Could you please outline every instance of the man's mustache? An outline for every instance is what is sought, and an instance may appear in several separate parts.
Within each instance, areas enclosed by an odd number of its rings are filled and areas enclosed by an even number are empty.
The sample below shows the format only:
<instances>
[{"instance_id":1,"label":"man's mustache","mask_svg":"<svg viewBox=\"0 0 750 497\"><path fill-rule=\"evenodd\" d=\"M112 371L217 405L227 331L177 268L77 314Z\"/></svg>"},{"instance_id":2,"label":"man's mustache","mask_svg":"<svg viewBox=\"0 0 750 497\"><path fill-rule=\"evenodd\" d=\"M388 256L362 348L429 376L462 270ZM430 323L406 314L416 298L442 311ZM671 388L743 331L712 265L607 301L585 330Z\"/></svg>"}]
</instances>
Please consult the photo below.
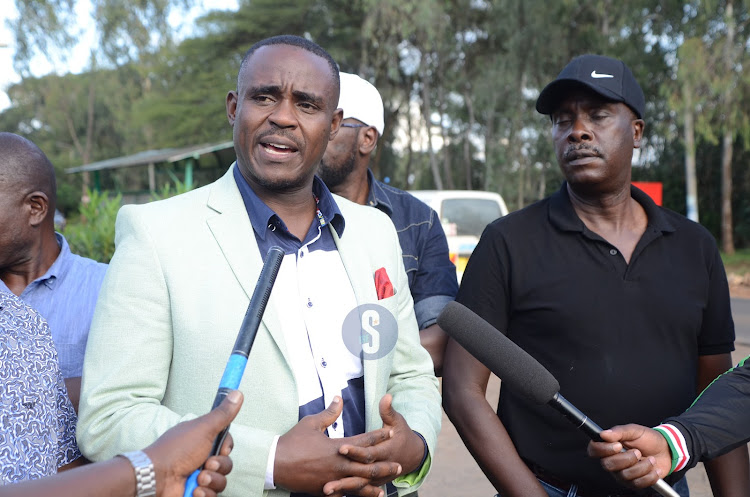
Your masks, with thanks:
<instances>
[{"instance_id":1,"label":"man's mustache","mask_svg":"<svg viewBox=\"0 0 750 497\"><path fill-rule=\"evenodd\" d=\"M581 145L570 145L564 152L562 157L566 160L573 160L584 157L598 157L603 158L603 154L597 147L584 144Z\"/></svg>"}]
</instances>

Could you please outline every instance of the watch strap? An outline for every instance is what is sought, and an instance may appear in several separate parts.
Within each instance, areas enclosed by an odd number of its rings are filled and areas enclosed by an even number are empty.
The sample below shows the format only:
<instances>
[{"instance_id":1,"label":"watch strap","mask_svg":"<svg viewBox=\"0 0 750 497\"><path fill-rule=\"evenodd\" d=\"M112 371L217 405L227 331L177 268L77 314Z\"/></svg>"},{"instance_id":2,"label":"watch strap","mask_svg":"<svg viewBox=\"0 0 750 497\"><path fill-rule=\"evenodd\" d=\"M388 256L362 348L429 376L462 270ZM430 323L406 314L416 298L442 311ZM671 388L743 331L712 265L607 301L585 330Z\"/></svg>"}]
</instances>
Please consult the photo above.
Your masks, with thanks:
<instances>
[{"instance_id":1,"label":"watch strap","mask_svg":"<svg viewBox=\"0 0 750 497\"><path fill-rule=\"evenodd\" d=\"M142 451L133 451L119 454L119 455L128 459L134 468L136 481L136 497L156 497L156 477L153 463L147 455Z\"/></svg>"}]
</instances>

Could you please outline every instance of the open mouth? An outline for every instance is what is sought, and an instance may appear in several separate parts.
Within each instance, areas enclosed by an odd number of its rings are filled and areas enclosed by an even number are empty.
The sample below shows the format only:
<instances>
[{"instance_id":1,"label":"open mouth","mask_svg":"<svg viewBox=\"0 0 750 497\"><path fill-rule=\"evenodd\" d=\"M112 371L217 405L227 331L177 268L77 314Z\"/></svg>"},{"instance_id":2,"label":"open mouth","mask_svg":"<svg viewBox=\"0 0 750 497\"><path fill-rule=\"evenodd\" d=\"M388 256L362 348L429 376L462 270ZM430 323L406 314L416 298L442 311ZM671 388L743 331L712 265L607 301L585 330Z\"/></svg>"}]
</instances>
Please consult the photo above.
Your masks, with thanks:
<instances>
[{"instance_id":1,"label":"open mouth","mask_svg":"<svg viewBox=\"0 0 750 497\"><path fill-rule=\"evenodd\" d=\"M287 145L279 143L270 142L268 143L261 143L261 145L269 154L281 156L286 155L297 152L298 150L297 148Z\"/></svg>"}]
</instances>

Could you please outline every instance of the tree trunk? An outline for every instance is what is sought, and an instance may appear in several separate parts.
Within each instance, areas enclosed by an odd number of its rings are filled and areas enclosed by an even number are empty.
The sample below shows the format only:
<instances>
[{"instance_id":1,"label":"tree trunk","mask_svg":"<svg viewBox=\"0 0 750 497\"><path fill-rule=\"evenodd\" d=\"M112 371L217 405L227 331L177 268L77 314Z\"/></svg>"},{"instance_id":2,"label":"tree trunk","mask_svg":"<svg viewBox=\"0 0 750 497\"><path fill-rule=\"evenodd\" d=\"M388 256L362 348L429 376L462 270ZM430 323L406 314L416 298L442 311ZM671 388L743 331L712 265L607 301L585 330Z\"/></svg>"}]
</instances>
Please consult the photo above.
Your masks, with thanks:
<instances>
[{"instance_id":1,"label":"tree trunk","mask_svg":"<svg viewBox=\"0 0 750 497\"><path fill-rule=\"evenodd\" d=\"M732 115L735 111L733 107L733 90L734 84L728 84L723 92L722 103L724 110L724 125L722 145L722 178L721 203L722 207L721 216L722 248L725 253L729 255L736 253L733 238L732 191L732 167L734 124ZM734 83L734 48L736 27L733 12L733 0L728 0L725 15L725 22L727 29L727 36L723 54L725 71L731 82Z\"/></svg>"},{"instance_id":2,"label":"tree trunk","mask_svg":"<svg viewBox=\"0 0 750 497\"><path fill-rule=\"evenodd\" d=\"M408 134L409 139L407 145L407 159L405 167L405 185L407 185L407 189L411 189L412 183L410 180L413 161L413 149L412 145L414 142L412 113L409 104L411 96L410 92L407 90L406 101L407 110L406 114Z\"/></svg>"},{"instance_id":3,"label":"tree trunk","mask_svg":"<svg viewBox=\"0 0 750 497\"><path fill-rule=\"evenodd\" d=\"M438 81L438 99L439 97L438 107L440 114L440 134L442 139L443 167L443 174L447 188L452 190L455 189L455 185L451 168L451 157L449 145L449 141L443 121L444 110L445 104L444 87L441 81ZM438 72L441 70L439 67Z\"/></svg>"},{"instance_id":4,"label":"tree trunk","mask_svg":"<svg viewBox=\"0 0 750 497\"><path fill-rule=\"evenodd\" d=\"M612 0L604 0L601 12L602 16L601 23L601 32L604 37L607 38L610 36L610 13L612 10Z\"/></svg>"},{"instance_id":5,"label":"tree trunk","mask_svg":"<svg viewBox=\"0 0 750 497\"><path fill-rule=\"evenodd\" d=\"M526 166L521 151L522 147L521 130L524 124L523 115L523 92L526 86L526 71L528 56L525 45L520 44L516 55L518 62L518 75L517 75L515 92L517 96L514 106L514 110L512 120L512 133L508 148L511 152L511 161L517 160L519 170L517 200L517 209L523 208L525 204L526 176ZM519 30L523 31L526 25L525 16L524 0L518 1L518 20Z\"/></svg>"},{"instance_id":6,"label":"tree trunk","mask_svg":"<svg viewBox=\"0 0 750 497\"><path fill-rule=\"evenodd\" d=\"M95 119L95 96L96 92L95 81L95 73L96 67L94 54L92 50L91 60L92 64L89 89L87 116L87 125L85 151L82 157L83 164L88 164L91 160L91 151L93 147L93 139ZM83 173L82 190L82 195L81 199L85 206L90 200L88 193L90 186L90 175L88 171Z\"/></svg>"},{"instance_id":7,"label":"tree trunk","mask_svg":"<svg viewBox=\"0 0 750 497\"><path fill-rule=\"evenodd\" d=\"M694 124L694 114L695 110L692 101L692 89L687 79L682 86L682 90L684 102L684 124L685 158L686 192L687 217L695 222L699 222L699 216L697 198L696 157L695 135Z\"/></svg>"},{"instance_id":8,"label":"tree trunk","mask_svg":"<svg viewBox=\"0 0 750 497\"><path fill-rule=\"evenodd\" d=\"M490 96L490 100L487 111L484 113L487 117L485 126L484 145L485 157L484 174L482 186L482 190L489 191L493 177L493 173L494 169L493 164L495 149L494 150L495 140L495 105L497 101L497 92L493 87ZM498 190L500 190L500 185L502 178L498 176Z\"/></svg>"},{"instance_id":9,"label":"tree trunk","mask_svg":"<svg viewBox=\"0 0 750 497\"><path fill-rule=\"evenodd\" d=\"M463 145L463 152L465 180L465 187L468 191L472 189L472 172L471 149L470 137L471 133L474 128L475 120L473 104L470 93L469 94L470 85L467 83L464 93L464 101L467 109L469 122L464 134Z\"/></svg>"},{"instance_id":10,"label":"tree trunk","mask_svg":"<svg viewBox=\"0 0 750 497\"><path fill-rule=\"evenodd\" d=\"M522 108L522 103L523 99L521 97L526 80L526 75L525 70L526 64L522 63L520 67L520 72L517 85L517 93L519 97L517 101L511 122L511 131L509 137L510 162L517 161L518 166L517 209L523 208L525 204L525 195L527 183L527 166L522 153L522 145L521 130L524 124Z\"/></svg>"},{"instance_id":11,"label":"tree trunk","mask_svg":"<svg viewBox=\"0 0 750 497\"><path fill-rule=\"evenodd\" d=\"M85 140L82 144L73 119L73 112L66 106L62 110L65 117L65 122L71 139L76 150L80 156L82 165L90 164L91 160L91 152L93 147L95 119L95 107L96 87L95 74L96 68L94 56L92 50L91 66L89 78L89 83L87 105L87 116ZM90 174L87 170L82 176L81 201L84 204L88 204L89 200L88 192L90 188Z\"/></svg>"},{"instance_id":12,"label":"tree trunk","mask_svg":"<svg viewBox=\"0 0 750 497\"><path fill-rule=\"evenodd\" d=\"M434 152L432 141L431 106L430 91L428 82L428 78L423 75L422 80L423 106L423 118L425 123L428 141L428 153L430 166L433 177L435 188L439 190L444 190L443 183L440 173L437 158Z\"/></svg>"},{"instance_id":13,"label":"tree trunk","mask_svg":"<svg viewBox=\"0 0 750 497\"><path fill-rule=\"evenodd\" d=\"M86 164L90 162L93 145L93 141L95 117L95 96L96 92L95 81L95 66L93 62L93 53L92 55L92 67L90 79L88 98L86 138L85 147L85 152L83 158L83 163Z\"/></svg>"},{"instance_id":14,"label":"tree trunk","mask_svg":"<svg viewBox=\"0 0 750 497\"><path fill-rule=\"evenodd\" d=\"M524 207L525 188L526 184L525 179L526 169L519 157L518 164L518 176L517 199L517 209L520 209Z\"/></svg>"},{"instance_id":15,"label":"tree trunk","mask_svg":"<svg viewBox=\"0 0 750 497\"><path fill-rule=\"evenodd\" d=\"M536 200L541 200L545 198L546 194L546 172L547 168L546 165L542 165L540 173L540 177L538 195L538 199Z\"/></svg>"},{"instance_id":16,"label":"tree trunk","mask_svg":"<svg viewBox=\"0 0 750 497\"><path fill-rule=\"evenodd\" d=\"M724 133L723 137L722 152L722 190L721 194L722 202L721 224L722 228L722 249L726 255L731 255L735 253L735 249L733 237L733 231L732 206L731 202L732 196L732 166L733 144L733 135L732 130L727 128Z\"/></svg>"}]
</instances>

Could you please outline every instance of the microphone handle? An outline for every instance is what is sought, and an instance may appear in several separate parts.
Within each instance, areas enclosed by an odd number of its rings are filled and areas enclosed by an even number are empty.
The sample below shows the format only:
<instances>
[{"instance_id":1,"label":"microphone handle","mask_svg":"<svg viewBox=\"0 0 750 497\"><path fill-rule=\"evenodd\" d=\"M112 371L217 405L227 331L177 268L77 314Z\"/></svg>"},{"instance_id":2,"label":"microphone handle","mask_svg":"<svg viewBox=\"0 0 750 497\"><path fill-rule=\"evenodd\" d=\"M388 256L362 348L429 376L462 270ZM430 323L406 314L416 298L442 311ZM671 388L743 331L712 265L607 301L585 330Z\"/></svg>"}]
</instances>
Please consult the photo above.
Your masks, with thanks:
<instances>
[{"instance_id":1,"label":"microphone handle","mask_svg":"<svg viewBox=\"0 0 750 497\"><path fill-rule=\"evenodd\" d=\"M277 275L285 253L280 247L272 246L266 255L260 275L248 306L232 351L226 366L216 395L212 406L212 410L220 404L230 391L238 389L245 371L250 351L252 347ZM192 497L194 491L198 486L197 479L202 467L193 472L186 481L184 497ZM216 436L210 455L218 455L228 432L229 425Z\"/></svg>"},{"instance_id":2,"label":"microphone handle","mask_svg":"<svg viewBox=\"0 0 750 497\"><path fill-rule=\"evenodd\" d=\"M602 441L601 436L602 428L566 399L558 392L553 397L548 404L559 412L578 428L589 436L593 441ZM678 493L669 485L663 479L659 479L652 487L656 492L665 497L680 497ZM623 448L622 452L626 452L626 448Z\"/></svg>"}]
</instances>

